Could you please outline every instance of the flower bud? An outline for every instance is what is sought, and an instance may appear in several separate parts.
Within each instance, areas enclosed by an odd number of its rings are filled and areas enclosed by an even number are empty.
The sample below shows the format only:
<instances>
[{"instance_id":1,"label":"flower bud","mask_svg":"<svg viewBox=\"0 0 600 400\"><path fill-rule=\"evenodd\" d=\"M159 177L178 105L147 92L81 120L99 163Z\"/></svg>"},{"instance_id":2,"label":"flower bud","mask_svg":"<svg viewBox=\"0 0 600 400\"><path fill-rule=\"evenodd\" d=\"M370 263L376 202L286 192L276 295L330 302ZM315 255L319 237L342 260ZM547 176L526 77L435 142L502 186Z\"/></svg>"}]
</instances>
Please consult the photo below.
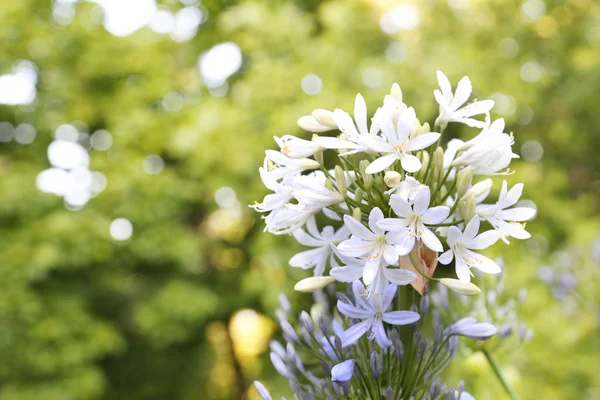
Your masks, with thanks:
<instances>
[{"instance_id":1,"label":"flower bud","mask_svg":"<svg viewBox=\"0 0 600 400\"><path fill-rule=\"evenodd\" d=\"M291 306L289 300L285 294L284 293L280 293L279 298L278 296L280 306L283 311L287 314L289 314L291 311Z\"/></svg>"},{"instance_id":2,"label":"flower bud","mask_svg":"<svg viewBox=\"0 0 600 400\"><path fill-rule=\"evenodd\" d=\"M334 191L334 186L332 181L328 178L325 181L325 188L331 191Z\"/></svg>"},{"instance_id":3,"label":"flower bud","mask_svg":"<svg viewBox=\"0 0 600 400\"><path fill-rule=\"evenodd\" d=\"M423 317L427 314L429 307L429 297L426 293L425 295L421 297L419 308L419 310L421 317Z\"/></svg>"},{"instance_id":4,"label":"flower bud","mask_svg":"<svg viewBox=\"0 0 600 400\"><path fill-rule=\"evenodd\" d=\"M398 102L402 102L403 98L402 90L401 90L400 86L396 83L395 82L392 86L390 93L393 98Z\"/></svg>"},{"instance_id":5,"label":"flower bud","mask_svg":"<svg viewBox=\"0 0 600 400\"><path fill-rule=\"evenodd\" d=\"M362 201L364 194L364 192L360 187L356 189L354 193L354 200L358 203L360 204Z\"/></svg>"},{"instance_id":6,"label":"flower bud","mask_svg":"<svg viewBox=\"0 0 600 400\"><path fill-rule=\"evenodd\" d=\"M467 192L471 186L473 174L471 167L468 167L461 170L457 175L457 190L458 198L462 198Z\"/></svg>"},{"instance_id":7,"label":"flower bud","mask_svg":"<svg viewBox=\"0 0 600 400\"><path fill-rule=\"evenodd\" d=\"M466 222L471 220L475 214L475 210L476 204L475 197L470 194L466 194L460 201L458 209L462 219Z\"/></svg>"},{"instance_id":8,"label":"flower bud","mask_svg":"<svg viewBox=\"0 0 600 400\"><path fill-rule=\"evenodd\" d=\"M330 330L329 327L329 322L328 318L325 313L320 313L318 319L318 324L320 329L323 334L324 335L328 335Z\"/></svg>"},{"instance_id":9,"label":"flower bud","mask_svg":"<svg viewBox=\"0 0 600 400\"><path fill-rule=\"evenodd\" d=\"M385 184L390 188L392 188L398 185L399 185L402 180L402 175L399 173L395 171L388 171L385 173L384 180Z\"/></svg>"},{"instance_id":10,"label":"flower bud","mask_svg":"<svg viewBox=\"0 0 600 400\"><path fill-rule=\"evenodd\" d=\"M357 207L353 209L352 215L356 220L361 221L361 216L362 216L360 208Z\"/></svg>"},{"instance_id":11,"label":"flower bud","mask_svg":"<svg viewBox=\"0 0 600 400\"><path fill-rule=\"evenodd\" d=\"M440 278L439 282L450 289L460 294L467 295L474 295L480 293L481 291L477 286L472 283L450 278Z\"/></svg>"},{"instance_id":12,"label":"flower bud","mask_svg":"<svg viewBox=\"0 0 600 400\"><path fill-rule=\"evenodd\" d=\"M347 183L345 174L340 165L336 165L335 170L334 168L335 173L335 177L338 190L338 191L342 196L346 197L347 195Z\"/></svg>"},{"instance_id":13,"label":"flower bud","mask_svg":"<svg viewBox=\"0 0 600 400\"><path fill-rule=\"evenodd\" d=\"M382 368L380 357L377 351L373 350L371 353L370 358L370 365L372 373L376 381L377 380L378 380L380 376Z\"/></svg>"},{"instance_id":14,"label":"flower bud","mask_svg":"<svg viewBox=\"0 0 600 400\"><path fill-rule=\"evenodd\" d=\"M359 164L359 171L366 188L370 188L372 186L373 182L373 178L371 174L366 173L366 169L367 169L370 163L366 160L362 160Z\"/></svg>"},{"instance_id":15,"label":"flower bud","mask_svg":"<svg viewBox=\"0 0 600 400\"><path fill-rule=\"evenodd\" d=\"M322 126L330 128L329 130L334 129L338 129L337 125L334 118L334 113L328 110L322 109L315 109L311 114L314 119Z\"/></svg>"},{"instance_id":16,"label":"flower bud","mask_svg":"<svg viewBox=\"0 0 600 400\"><path fill-rule=\"evenodd\" d=\"M254 385L256 390L258 394L262 400L272 400L272 398L269 392L262 383L258 381L254 381Z\"/></svg>"},{"instance_id":17,"label":"flower bud","mask_svg":"<svg viewBox=\"0 0 600 400\"><path fill-rule=\"evenodd\" d=\"M338 385L343 385L351 380L354 372L355 360L351 359L338 364L333 367L331 371L331 380Z\"/></svg>"},{"instance_id":18,"label":"flower bud","mask_svg":"<svg viewBox=\"0 0 600 400\"><path fill-rule=\"evenodd\" d=\"M301 292L306 292L306 293L315 291L323 288L336 280L330 276L318 276L316 277L310 277L302 280L296 283L294 290Z\"/></svg>"},{"instance_id":19,"label":"flower bud","mask_svg":"<svg viewBox=\"0 0 600 400\"><path fill-rule=\"evenodd\" d=\"M425 122L422 126L422 133L427 133L431 132L431 128L429 123L427 122Z\"/></svg>"},{"instance_id":20,"label":"flower bud","mask_svg":"<svg viewBox=\"0 0 600 400\"><path fill-rule=\"evenodd\" d=\"M298 119L297 124L303 129L310 132L325 132L334 129L327 126L321 124L312 116L304 116Z\"/></svg>"},{"instance_id":21,"label":"flower bud","mask_svg":"<svg viewBox=\"0 0 600 400\"><path fill-rule=\"evenodd\" d=\"M432 161L432 167L440 171L443 169L444 159L444 152L442 148L441 147L437 147L433 153L431 163Z\"/></svg>"},{"instance_id":22,"label":"flower bud","mask_svg":"<svg viewBox=\"0 0 600 400\"><path fill-rule=\"evenodd\" d=\"M421 154L421 162L422 166L420 170L417 173L417 179L420 181L424 181L425 176L428 169L428 166L430 162L430 157L428 152L426 151L422 151Z\"/></svg>"},{"instance_id":23,"label":"flower bud","mask_svg":"<svg viewBox=\"0 0 600 400\"><path fill-rule=\"evenodd\" d=\"M303 327L307 330L308 333L312 335L314 332L314 323L312 319L309 314L305 311L302 311L299 318L299 321Z\"/></svg>"}]
</instances>

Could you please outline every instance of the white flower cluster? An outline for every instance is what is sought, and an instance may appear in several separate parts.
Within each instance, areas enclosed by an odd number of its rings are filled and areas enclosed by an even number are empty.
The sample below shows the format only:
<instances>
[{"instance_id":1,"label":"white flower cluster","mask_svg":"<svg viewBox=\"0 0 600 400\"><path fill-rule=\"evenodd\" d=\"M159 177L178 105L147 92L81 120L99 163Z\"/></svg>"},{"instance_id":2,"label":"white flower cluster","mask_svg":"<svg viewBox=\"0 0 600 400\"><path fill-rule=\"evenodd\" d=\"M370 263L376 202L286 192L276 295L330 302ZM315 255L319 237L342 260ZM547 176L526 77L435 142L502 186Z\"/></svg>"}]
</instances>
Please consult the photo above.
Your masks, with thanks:
<instances>
[{"instance_id":1,"label":"white flower cluster","mask_svg":"<svg viewBox=\"0 0 600 400\"><path fill-rule=\"evenodd\" d=\"M253 206L257 211L266 213L266 230L275 234L292 234L301 244L313 248L293 256L290 262L293 267L315 268L315 277L326 273L328 263L330 276L341 282L353 282L362 278L367 293L383 294L390 284L405 285L413 282L419 274L431 280L413 261L424 246L443 264L454 262L458 280L448 286L468 292L472 267L491 274L500 273L500 267L492 260L476 252L487 248L500 239L508 243L509 238L525 239L530 236L522 223L535 215L534 208L515 206L523 191L523 183L509 189L505 180L496 203L484 203L492 188L492 179L486 178L474 184L474 177L507 174L510 161L517 156L512 152L513 136L504 132L505 125L502 119L491 121L489 113L495 103L491 100L468 102L472 89L468 77L461 78L454 93L446 76L438 71L439 90L434 91L435 100L439 103L439 113L432 132L428 123L421 124L413 108L404 103L400 86L395 84L369 122L366 104L360 93L356 97L353 117L341 109L331 111L318 109L298 120L300 127L315 134L311 141L288 135L275 139L281 151L268 150L260 175L267 188L273 192L265 197L262 203ZM443 132L449 123L462 123L479 131L470 141L450 139L444 149ZM411 260L416 269L403 267L402 258ZM329 131L338 132L329 136L316 134ZM324 283L331 282L330 278L316 280Z\"/></svg>"}]
</instances>

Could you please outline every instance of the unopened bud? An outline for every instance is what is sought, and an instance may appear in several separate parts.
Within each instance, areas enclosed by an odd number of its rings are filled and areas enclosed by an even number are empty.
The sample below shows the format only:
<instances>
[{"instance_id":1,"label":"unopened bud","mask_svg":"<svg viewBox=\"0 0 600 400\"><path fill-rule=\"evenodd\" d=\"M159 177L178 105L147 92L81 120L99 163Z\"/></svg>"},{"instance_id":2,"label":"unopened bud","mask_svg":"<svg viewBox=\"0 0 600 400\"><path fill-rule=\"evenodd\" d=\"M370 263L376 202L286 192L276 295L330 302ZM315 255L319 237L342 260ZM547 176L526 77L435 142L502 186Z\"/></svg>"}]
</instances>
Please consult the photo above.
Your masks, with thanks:
<instances>
[{"instance_id":1,"label":"unopened bud","mask_svg":"<svg viewBox=\"0 0 600 400\"><path fill-rule=\"evenodd\" d=\"M366 173L366 169L367 169L370 163L366 160L362 160L359 164L359 171L364 183L366 188L370 188L371 187L373 183L373 178L371 174Z\"/></svg>"},{"instance_id":2,"label":"unopened bud","mask_svg":"<svg viewBox=\"0 0 600 400\"><path fill-rule=\"evenodd\" d=\"M462 198L467 192L471 186L473 176L473 172L470 166L463 169L457 174L457 190L458 198Z\"/></svg>"},{"instance_id":3,"label":"unopened bud","mask_svg":"<svg viewBox=\"0 0 600 400\"><path fill-rule=\"evenodd\" d=\"M429 153L426 151L422 151L421 154L421 162L422 166L420 170L418 171L417 176L417 177L419 181L423 181L425 177L426 172L427 172L430 159Z\"/></svg>"},{"instance_id":4,"label":"unopened bud","mask_svg":"<svg viewBox=\"0 0 600 400\"><path fill-rule=\"evenodd\" d=\"M346 177L344 172L340 165L336 165L335 170L334 168L336 183L338 188L338 192L344 197L348 196L347 195L347 186Z\"/></svg>"},{"instance_id":5,"label":"unopened bud","mask_svg":"<svg viewBox=\"0 0 600 400\"><path fill-rule=\"evenodd\" d=\"M326 313L320 313L318 319L318 324L320 329L323 334L327 336L328 335L330 330L329 327L329 320L325 314Z\"/></svg>"},{"instance_id":6,"label":"unopened bud","mask_svg":"<svg viewBox=\"0 0 600 400\"><path fill-rule=\"evenodd\" d=\"M470 188L467 193L472 195L480 202L484 200L488 195L493 185L493 181L489 178L477 183Z\"/></svg>"},{"instance_id":7,"label":"unopened bud","mask_svg":"<svg viewBox=\"0 0 600 400\"><path fill-rule=\"evenodd\" d=\"M357 207L353 209L352 215L356 220L361 221L362 215L360 208Z\"/></svg>"},{"instance_id":8,"label":"unopened bud","mask_svg":"<svg viewBox=\"0 0 600 400\"><path fill-rule=\"evenodd\" d=\"M402 90L401 90L400 86L396 83L395 82L392 86L390 93L393 98L398 102L402 102L403 98Z\"/></svg>"},{"instance_id":9,"label":"unopened bud","mask_svg":"<svg viewBox=\"0 0 600 400\"><path fill-rule=\"evenodd\" d=\"M306 330L311 336L314 332L314 323L312 319L309 314L305 311L302 311L299 318L299 321Z\"/></svg>"},{"instance_id":10,"label":"unopened bud","mask_svg":"<svg viewBox=\"0 0 600 400\"><path fill-rule=\"evenodd\" d=\"M364 191L360 188L357 188L354 193L354 200L359 204L361 203L364 195Z\"/></svg>"},{"instance_id":11,"label":"unopened bud","mask_svg":"<svg viewBox=\"0 0 600 400\"><path fill-rule=\"evenodd\" d=\"M467 295L472 295L479 294L481 291L477 286L472 283L450 278L440 278L439 282L450 289L460 294Z\"/></svg>"},{"instance_id":12,"label":"unopened bud","mask_svg":"<svg viewBox=\"0 0 600 400\"><path fill-rule=\"evenodd\" d=\"M382 368L381 361L378 353L375 350L371 352L370 359L370 365L372 373L376 381L377 380L378 380L380 376Z\"/></svg>"},{"instance_id":13,"label":"unopened bud","mask_svg":"<svg viewBox=\"0 0 600 400\"><path fill-rule=\"evenodd\" d=\"M333 191L334 189L333 183L328 177L325 181L325 185L324 185L328 190Z\"/></svg>"},{"instance_id":14,"label":"unopened bud","mask_svg":"<svg viewBox=\"0 0 600 400\"><path fill-rule=\"evenodd\" d=\"M399 173L395 171L388 171L385 173L384 180L385 184L390 188L392 188L398 185L399 185L402 180L402 175Z\"/></svg>"},{"instance_id":15,"label":"unopened bud","mask_svg":"<svg viewBox=\"0 0 600 400\"><path fill-rule=\"evenodd\" d=\"M338 127L335 121L334 117L334 113L328 110L322 109L315 109L311 114L318 123L323 126L332 129L337 129Z\"/></svg>"},{"instance_id":16,"label":"unopened bud","mask_svg":"<svg viewBox=\"0 0 600 400\"><path fill-rule=\"evenodd\" d=\"M429 307L429 297L426 293L425 295L421 297L420 303L419 310L421 317L423 317L427 314Z\"/></svg>"},{"instance_id":17,"label":"unopened bud","mask_svg":"<svg viewBox=\"0 0 600 400\"><path fill-rule=\"evenodd\" d=\"M431 132L431 128L429 123L427 122L425 122L422 126L422 131L423 133L427 133Z\"/></svg>"},{"instance_id":18,"label":"unopened bud","mask_svg":"<svg viewBox=\"0 0 600 400\"><path fill-rule=\"evenodd\" d=\"M310 277L302 280L296 283L294 290L301 292L313 292L323 288L336 280L330 276L318 276L316 277Z\"/></svg>"},{"instance_id":19,"label":"unopened bud","mask_svg":"<svg viewBox=\"0 0 600 400\"><path fill-rule=\"evenodd\" d=\"M298 119L297 124L303 129L310 132L324 132L332 130L333 128L320 124L313 116L304 116Z\"/></svg>"},{"instance_id":20,"label":"unopened bud","mask_svg":"<svg viewBox=\"0 0 600 400\"><path fill-rule=\"evenodd\" d=\"M433 152L432 161L432 167L436 169L441 171L443 169L444 153L443 149L441 147L437 147L435 151Z\"/></svg>"},{"instance_id":21,"label":"unopened bud","mask_svg":"<svg viewBox=\"0 0 600 400\"><path fill-rule=\"evenodd\" d=\"M460 200L459 207L459 211L463 220L466 221L470 221L475 214L476 201L474 195L468 194Z\"/></svg>"}]
</instances>

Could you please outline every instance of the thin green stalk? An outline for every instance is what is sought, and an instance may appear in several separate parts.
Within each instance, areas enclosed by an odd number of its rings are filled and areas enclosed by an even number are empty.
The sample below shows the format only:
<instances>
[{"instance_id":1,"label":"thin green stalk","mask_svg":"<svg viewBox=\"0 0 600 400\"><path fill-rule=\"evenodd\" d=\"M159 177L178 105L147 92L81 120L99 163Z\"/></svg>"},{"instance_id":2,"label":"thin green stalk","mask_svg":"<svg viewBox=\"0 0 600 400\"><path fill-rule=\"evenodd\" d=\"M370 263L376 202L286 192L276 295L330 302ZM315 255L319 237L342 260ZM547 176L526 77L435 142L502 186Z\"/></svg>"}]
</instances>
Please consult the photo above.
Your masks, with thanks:
<instances>
[{"instance_id":1,"label":"thin green stalk","mask_svg":"<svg viewBox=\"0 0 600 400\"><path fill-rule=\"evenodd\" d=\"M505 378L499 366L493 357L491 353L486 350L482 350L482 351L493 370L496 376L503 387L508 396L513 400L518 400L518 397L514 391Z\"/></svg>"}]
</instances>

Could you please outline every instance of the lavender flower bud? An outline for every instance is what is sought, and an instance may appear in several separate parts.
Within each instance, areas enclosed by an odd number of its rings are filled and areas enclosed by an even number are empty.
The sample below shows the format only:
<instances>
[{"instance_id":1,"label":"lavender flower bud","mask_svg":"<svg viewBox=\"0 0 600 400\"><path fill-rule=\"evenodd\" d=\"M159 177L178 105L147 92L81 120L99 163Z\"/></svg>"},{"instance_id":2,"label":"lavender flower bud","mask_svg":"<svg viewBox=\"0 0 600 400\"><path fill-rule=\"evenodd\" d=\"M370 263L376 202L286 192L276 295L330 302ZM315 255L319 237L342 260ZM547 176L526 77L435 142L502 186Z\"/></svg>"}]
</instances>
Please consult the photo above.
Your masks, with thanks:
<instances>
[{"instance_id":1,"label":"lavender flower bud","mask_svg":"<svg viewBox=\"0 0 600 400\"><path fill-rule=\"evenodd\" d=\"M478 323L476 319L471 317L466 317L458 321L446 329L446 334L453 335L464 336L476 340L486 340L496 334L498 330L495 326L489 323Z\"/></svg>"},{"instance_id":2,"label":"lavender flower bud","mask_svg":"<svg viewBox=\"0 0 600 400\"><path fill-rule=\"evenodd\" d=\"M384 397L385 395L386 400L393 400L395 395L394 390L393 391L392 387L388 387L385 392Z\"/></svg>"},{"instance_id":3,"label":"lavender flower bud","mask_svg":"<svg viewBox=\"0 0 600 400\"><path fill-rule=\"evenodd\" d=\"M512 335L513 331L513 326L510 324L504 324L504 325L500 327L498 335L499 335L500 339L504 340L505 339Z\"/></svg>"},{"instance_id":4,"label":"lavender flower bud","mask_svg":"<svg viewBox=\"0 0 600 400\"><path fill-rule=\"evenodd\" d=\"M272 364L277 371L280 375L286 378L290 378L292 374L291 374L289 370L283 361L277 354L272 352L271 354L270 352L270 357Z\"/></svg>"},{"instance_id":5,"label":"lavender flower bud","mask_svg":"<svg viewBox=\"0 0 600 400\"><path fill-rule=\"evenodd\" d=\"M285 321L287 321L287 316L288 316L285 312L285 311L280 308L279 308L275 310L275 315L278 321L281 323Z\"/></svg>"},{"instance_id":6,"label":"lavender flower bud","mask_svg":"<svg viewBox=\"0 0 600 400\"><path fill-rule=\"evenodd\" d=\"M279 303L281 308L286 314L290 314L291 312L291 306L289 300L285 294L283 293L281 293L278 298L279 299Z\"/></svg>"},{"instance_id":7,"label":"lavender flower bud","mask_svg":"<svg viewBox=\"0 0 600 400\"><path fill-rule=\"evenodd\" d=\"M463 380L461 380L458 385L457 388L459 399L465 389L465 384Z\"/></svg>"},{"instance_id":8,"label":"lavender flower bud","mask_svg":"<svg viewBox=\"0 0 600 400\"><path fill-rule=\"evenodd\" d=\"M402 342L401 342L399 338L398 340L394 345L396 353L396 355L400 363L402 363L404 360L404 346Z\"/></svg>"},{"instance_id":9,"label":"lavender flower bud","mask_svg":"<svg viewBox=\"0 0 600 400\"><path fill-rule=\"evenodd\" d=\"M433 399L437 398L441 393L441 385L439 381L437 380L431 384L429 391L429 396Z\"/></svg>"},{"instance_id":10,"label":"lavender flower bud","mask_svg":"<svg viewBox=\"0 0 600 400\"><path fill-rule=\"evenodd\" d=\"M258 381L254 381L254 385L256 390L258 394L261 398L263 400L272 400L272 398L269 392L262 383Z\"/></svg>"},{"instance_id":11,"label":"lavender flower bud","mask_svg":"<svg viewBox=\"0 0 600 400\"><path fill-rule=\"evenodd\" d=\"M370 365L372 373L375 379L378 380L380 376L382 368L381 361L379 355L376 351L372 351L370 357Z\"/></svg>"},{"instance_id":12,"label":"lavender flower bud","mask_svg":"<svg viewBox=\"0 0 600 400\"><path fill-rule=\"evenodd\" d=\"M443 337L443 325L440 323L436 325L434 337L434 344L438 344L442 341Z\"/></svg>"},{"instance_id":13,"label":"lavender flower bud","mask_svg":"<svg viewBox=\"0 0 600 400\"><path fill-rule=\"evenodd\" d=\"M421 317L424 317L427 313L429 308L430 300L429 302L429 297L426 293L425 295L421 297L420 303L419 310Z\"/></svg>"},{"instance_id":14,"label":"lavender flower bud","mask_svg":"<svg viewBox=\"0 0 600 400\"><path fill-rule=\"evenodd\" d=\"M299 320L300 324L305 328L308 333L312 335L314 332L314 323L311 317L306 311L302 311L300 315Z\"/></svg>"},{"instance_id":15,"label":"lavender flower bud","mask_svg":"<svg viewBox=\"0 0 600 400\"><path fill-rule=\"evenodd\" d=\"M453 336L451 337L450 337L447 343L449 353L451 354L449 355L454 355L457 349L458 345L458 338L457 336Z\"/></svg>"},{"instance_id":16,"label":"lavender flower bud","mask_svg":"<svg viewBox=\"0 0 600 400\"><path fill-rule=\"evenodd\" d=\"M352 304L352 302L345 294L340 292L336 292L336 297L338 301L348 304Z\"/></svg>"},{"instance_id":17,"label":"lavender flower bud","mask_svg":"<svg viewBox=\"0 0 600 400\"><path fill-rule=\"evenodd\" d=\"M324 313L320 313L318 319L318 321L319 327L322 333L327 336L329 333L329 322L327 317Z\"/></svg>"},{"instance_id":18,"label":"lavender flower bud","mask_svg":"<svg viewBox=\"0 0 600 400\"><path fill-rule=\"evenodd\" d=\"M339 354L343 354L342 342L340 338L336 336L334 339L334 343L335 347L337 350Z\"/></svg>"},{"instance_id":19,"label":"lavender flower bud","mask_svg":"<svg viewBox=\"0 0 600 400\"><path fill-rule=\"evenodd\" d=\"M275 340L272 340L269 344L269 346L272 352L276 353L277 355L283 359L287 359L287 354L285 349L281 343Z\"/></svg>"},{"instance_id":20,"label":"lavender flower bud","mask_svg":"<svg viewBox=\"0 0 600 400\"><path fill-rule=\"evenodd\" d=\"M294 329L290 323L286 321L281 321L281 328L285 339L289 342L299 342L299 339Z\"/></svg>"},{"instance_id":21,"label":"lavender flower bud","mask_svg":"<svg viewBox=\"0 0 600 400\"><path fill-rule=\"evenodd\" d=\"M350 381L354 372L355 360L351 359L338 364L333 367L331 371L331 380L338 385L344 384Z\"/></svg>"}]
</instances>

